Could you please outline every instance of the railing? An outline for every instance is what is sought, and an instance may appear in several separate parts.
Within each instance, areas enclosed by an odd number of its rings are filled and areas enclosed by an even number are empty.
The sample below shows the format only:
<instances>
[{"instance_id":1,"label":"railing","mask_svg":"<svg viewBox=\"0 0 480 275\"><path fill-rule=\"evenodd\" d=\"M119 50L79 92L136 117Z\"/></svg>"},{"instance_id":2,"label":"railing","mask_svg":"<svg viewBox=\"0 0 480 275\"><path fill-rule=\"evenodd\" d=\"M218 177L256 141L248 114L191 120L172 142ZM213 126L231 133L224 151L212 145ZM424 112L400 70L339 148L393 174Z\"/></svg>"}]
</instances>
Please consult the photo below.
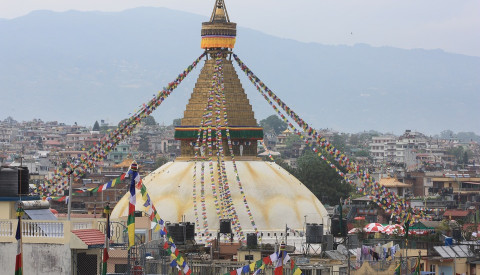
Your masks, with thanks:
<instances>
[{"instance_id":1,"label":"railing","mask_svg":"<svg viewBox=\"0 0 480 275\"><path fill-rule=\"evenodd\" d=\"M126 243L128 239L128 235L127 228L124 222L110 222L111 237L109 238L116 244L121 244ZM102 233L106 234L106 221L98 221L97 224L97 229L101 231Z\"/></svg>"},{"instance_id":2,"label":"railing","mask_svg":"<svg viewBox=\"0 0 480 275\"><path fill-rule=\"evenodd\" d=\"M12 220L2 220L4 221L0 221L0 236L5 237L9 237L13 235L14 226Z\"/></svg>"},{"instance_id":3,"label":"railing","mask_svg":"<svg viewBox=\"0 0 480 275\"><path fill-rule=\"evenodd\" d=\"M22 223L22 237L37 237L60 238L64 238L65 234L64 233L64 222L52 221L43 221L24 220Z\"/></svg>"},{"instance_id":4,"label":"railing","mask_svg":"<svg viewBox=\"0 0 480 275\"><path fill-rule=\"evenodd\" d=\"M93 222L91 221L73 221L72 219L71 224L72 230L87 229L92 229L93 227Z\"/></svg>"}]
</instances>

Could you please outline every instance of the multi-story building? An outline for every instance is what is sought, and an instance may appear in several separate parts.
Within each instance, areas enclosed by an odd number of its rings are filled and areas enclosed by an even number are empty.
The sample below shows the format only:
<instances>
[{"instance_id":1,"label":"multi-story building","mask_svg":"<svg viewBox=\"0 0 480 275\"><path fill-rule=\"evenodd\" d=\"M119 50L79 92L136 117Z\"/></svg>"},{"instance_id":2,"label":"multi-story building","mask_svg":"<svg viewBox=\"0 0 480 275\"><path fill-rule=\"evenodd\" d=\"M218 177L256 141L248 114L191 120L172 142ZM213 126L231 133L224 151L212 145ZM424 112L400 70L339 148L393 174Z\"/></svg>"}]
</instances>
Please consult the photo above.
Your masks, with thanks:
<instances>
[{"instance_id":1,"label":"multi-story building","mask_svg":"<svg viewBox=\"0 0 480 275\"><path fill-rule=\"evenodd\" d=\"M376 164L387 162L390 163L397 163L409 166L415 165L417 160L417 154L426 150L428 144L427 139L425 136L419 133L406 130L402 136L398 137L391 135L380 136L372 138L372 141L369 145L370 149L370 153Z\"/></svg>"},{"instance_id":2,"label":"multi-story building","mask_svg":"<svg viewBox=\"0 0 480 275\"><path fill-rule=\"evenodd\" d=\"M374 162L376 163L385 161L387 158L387 151L391 154L392 150L394 153L396 137L392 135L386 135L388 136L384 136L372 137L372 141L369 145L370 149L370 153L373 158Z\"/></svg>"}]
</instances>

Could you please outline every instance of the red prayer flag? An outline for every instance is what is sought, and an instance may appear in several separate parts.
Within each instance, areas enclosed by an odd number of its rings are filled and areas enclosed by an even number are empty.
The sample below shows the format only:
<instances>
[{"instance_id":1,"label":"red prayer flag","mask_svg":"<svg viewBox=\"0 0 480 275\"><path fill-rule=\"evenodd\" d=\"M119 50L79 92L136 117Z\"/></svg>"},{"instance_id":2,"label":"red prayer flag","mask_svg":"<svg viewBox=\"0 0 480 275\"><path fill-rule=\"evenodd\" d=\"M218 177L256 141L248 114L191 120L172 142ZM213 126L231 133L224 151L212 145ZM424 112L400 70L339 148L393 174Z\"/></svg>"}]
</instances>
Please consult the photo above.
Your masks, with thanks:
<instances>
[{"instance_id":1,"label":"red prayer flag","mask_svg":"<svg viewBox=\"0 0 480 275\"><path fill-rule=\"evenodd\" d=\"M263 261L265 265L269 265L273 263L272 262L269 256L266 257L265 258L264 256Z\"/></svg>"}]
</instances>

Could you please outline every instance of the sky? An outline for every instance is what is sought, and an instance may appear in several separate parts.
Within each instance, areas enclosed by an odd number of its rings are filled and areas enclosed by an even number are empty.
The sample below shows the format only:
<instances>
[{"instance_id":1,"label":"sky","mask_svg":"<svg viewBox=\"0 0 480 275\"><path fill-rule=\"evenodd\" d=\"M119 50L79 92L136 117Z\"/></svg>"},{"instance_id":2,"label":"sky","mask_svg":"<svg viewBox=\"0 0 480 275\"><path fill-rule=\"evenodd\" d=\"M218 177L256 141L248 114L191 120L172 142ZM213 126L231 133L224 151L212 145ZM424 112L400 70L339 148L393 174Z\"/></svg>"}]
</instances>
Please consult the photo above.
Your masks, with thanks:
<instances>
[{"instance_id":1,"label":"sky","mask_svg":"<svg viewBox=\"0 0 480 275\"><path fill-rule=\"evenodd\" d=\"M226 4L231 20L242 26L280 37L293 39L304 42L314 42L331 45L351 45L363 43L375 46L389 46L407 49L417 48L432 49L441 49L448 52L480 57L480 1L476 0L328 0L297 0L293 1L277 0L226 0ZM15 18L36 10L65 11L69 10L90 11L118 11L138 7L163 7L208 16L210 16L215 0L43 0L0 0L0 18L7 19Z\"/></svg>"}]
</instances>

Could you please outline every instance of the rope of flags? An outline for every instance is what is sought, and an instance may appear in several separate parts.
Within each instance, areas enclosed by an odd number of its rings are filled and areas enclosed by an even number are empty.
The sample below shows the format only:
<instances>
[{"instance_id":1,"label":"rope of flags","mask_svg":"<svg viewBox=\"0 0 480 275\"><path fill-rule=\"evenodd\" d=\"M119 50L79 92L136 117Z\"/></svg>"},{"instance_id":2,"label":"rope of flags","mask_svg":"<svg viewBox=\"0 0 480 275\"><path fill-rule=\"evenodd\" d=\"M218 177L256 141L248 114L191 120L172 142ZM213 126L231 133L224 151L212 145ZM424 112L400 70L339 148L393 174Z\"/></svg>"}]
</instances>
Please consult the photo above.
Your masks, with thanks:
<instances>
[{"instance_id":1,"label":"rope of flags","mask_svg":"<svg viewBox=\"0 0 480 275\"><path fill-rule=\"evenodd\" d=\"M267 147L263 139L260 141L266 152L267 152L268 156L271 161L275 161L274 160L273 156L272 156L270 151Z\"/></svg>"},{"instance_id":2,"label":"rope of flags","mask_svg":"<svg viewBox=\"0 0 480 275\"><path fill-rule=\"evenodd\" d=\"M278 252L272 253L271 255L267 256L262 259L249 264L224 274L225 275L231 275L252 274L252 271L254 275L259 274L268 266L274 266L274 275L283 275L283 269L288 263L293 275L299 275L303 274L302 270L300 269L286 251L281 250Z\"/></svg>"},{"instance_id":3,"label":"rope of flags","mask_svg":"<svg viewBox=\"0 0 480 275\"><path fill-rule=\"evenodd\" d=\"M205 231L204 235L206 236L206 244L208 245L209 236L208 231L208 226L205 207L204 179L205 181L204 162L205 154L208 154L210 173L210 178L212 186L212 192L214 196L214 202L218 218L221 219L222 213L218 200L218 196L215 196L216 190L214 181L213 166L212 124L213 122L213 108L215 91L218 89L219 69L218 65L215 65L212 77L211 87L209 91L207 101L198 131L196 143L194 144L195 158L195 168L199 159L199 151L202 158L201 165L201 201L203 222L203 226ZM219 146L218 130L217 132L216 144L217 152L217 160L220 155L218 150ZM219 177L218 170L217 168L217 177L222 180L218 182L220 187L221 184L224 178ZM216 128L218 128L219 121L216 118ZM196 171L194 171L194 180L196 175ZM216 111L216 114L218 118L218 112ZM221 139L221 131L220 133L220 141ZM229 212L228 216L231 217ZM215 104L216 108L217 104Z\"/></svg>"},{"instance_id":4,"label":"rope of flags","mask_svg":"<svg viewBox=\"0 0 480 275\"><path fill-rule=\"evenodd\" d=\"M216 136L217 155L221 157L217 159L217 173L219 182L224 183L219 185L223 187L223 198L224 208L226 209L228 218L231 220L237 237L239 241L245 240L245 238L240 220L238 217L235 205L234 205L230 190L230 184L227 176L225 160L225 150L221 128L221 121L223 117L226 134L229 133L228 116L226 105L224 98L224 90L223 65L223 61L220 55L217 55L215 67L214 69L215 73L212 83L212 88L215 92L216 120L217 127L216 132L217 138Z\"/></svg>"},{"instance_id":5,"label":"rope of flags","mask_svg":"<svg viewBox=\"0 0 480 275\"><path fill-rule=\"evenodd\" d=\"M164 243L163 247L167 252L171 260L170 266L178 268L179 274L191 275L192 272L185 259L176 246L171 235L168 233L165 221L160 216L147 191L147 188L143 182L138 171L137 163L133 162L130 169L126 174L131 177L130 194L129 214L127 219L128 241L128 248L130 249L135 243L135 214L132 219L130 204L131 206L133 202L133 215L135 211L136 197L135 189L140 189L140 194L144 203L143 205L145 208L150 221L155 223L154 232L160 232L160 236L164 238Z\"/></svg>"},{"instance_id":6,"label":"rope of flags","mask_svg":"<svg viewBox=\"0 0 480 275\"><path fill-rule=\"evenodd\" d=\"M95 163L104 160L109 152L113 149L123 140L130 135L143 118L148 116L162 103L196 66L199 62L206 54L205 51L173 81L166 86L154 97L147 103L142 105L139 110L129 118L119 125L117 129L104 136L96 145L89 150L85 156L81 156L75 163L69 161L66 168L57 172L55 176L50 180L46 179L42 185L37 190L38 193L45 196L49 196L52 194L57 194L63 191L68 185L68 177L71 173L77 181L88 169L93 167Z\"/></svg>"},{"instance_id":7,"label":"rope of flags","mask_svg":"<svg viewBox=\"0 0 480 275\"><path fill-rule=\"evenodd\" d=\"M279 105L287 115L291 118L302 128L304 132L313 137L317 144L319 146L334 158L337 163L348 171L356 174L363 183L363 187L358 190L366 195L370 195L371 199L388 212L394 212L399 220L406 222L407 215L405 210L410 207L404 198L399 198L397 195L375 181L368 172L361 170L359 165L349 159L346 155L342 153L303 120L276 95L241 61L235 53L233 55L239 66L262 95L267 96ZM418 219L426 215L421 211L417 211L409 222L413 222ZM331 162L330 166L335 169L339 169ZM292 124L288 122L288 126L294 129ZM318 153L318 148L316 152Z\"/></svg>"},{"instance_id":8,"label":"rope of flags","mask_svg":"<svg viewBox=\"0 0 480 275\"><path fill-rule=\"evenodd\" d=\"M193 179L193 194L195 218L197 222L197 229L200 233L198 207L197 164L201 156L200 189L200 197L201 211L203 222L204 233L207 244L209 239L208 228L208 221L206 213L205 200L205 159L208 159L209 171L212 191L216 213L219 219L226 217L230 218L237 237L243 242L245 238L240 222L231 194L226 171L225 158L226 153L223 143L222 128L224 128L229 152L231 158L236 181L241 194L248 217L257 236L260 236L248 203L244 189L237 169L233 148L233 144L228 123L228 117L223 78L223 58L220 52L216 57L214 67L214 71L212 77L211 87L208 94L208 98L197 134L196 142L193 142L195 163ZM214 146L216 151L217 169L217 174L215 175L213 164ZM215 184L215 176L217 176L218 181L218 185ZM212 134L215 129L215 136Z\"/></svg>"},{"instance_id":9,"label":"rope of flags","mask_svg":"<svg viewBox=\"0 0 480 275\"><path fill-rule=\"evenodd\" d=\"M120 176L104 184L97 187L79 190L75 191L76 192L71 195L74 195L78 193L87 193L85 192L99 193L111 188L115 187L116 185L120 183L126 178L127 174L128 173L122 173ZM70 196L54 196L44 197L41 199L45 200L49 200L60 201L60 202L64 201L68 201L69 197Z\"/></svg>"}]
</instances>

